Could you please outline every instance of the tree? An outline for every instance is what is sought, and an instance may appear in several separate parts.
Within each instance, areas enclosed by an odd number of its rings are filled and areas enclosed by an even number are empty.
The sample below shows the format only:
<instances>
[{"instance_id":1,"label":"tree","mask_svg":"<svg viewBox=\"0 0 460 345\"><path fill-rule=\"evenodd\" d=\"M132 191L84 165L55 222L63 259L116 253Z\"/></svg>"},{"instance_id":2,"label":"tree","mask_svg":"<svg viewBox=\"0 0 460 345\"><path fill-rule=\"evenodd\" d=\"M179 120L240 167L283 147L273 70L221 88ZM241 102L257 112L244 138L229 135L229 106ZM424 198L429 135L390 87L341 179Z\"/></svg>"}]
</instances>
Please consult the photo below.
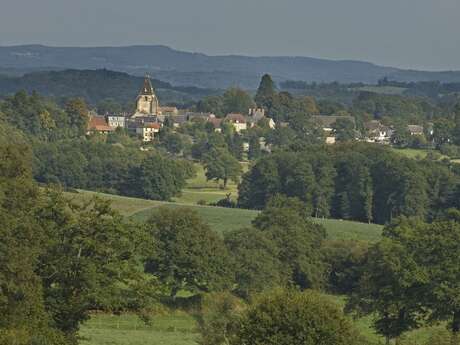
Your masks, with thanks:
<instances>
[{"instance_id":1,"label":"tree","mask_svg":"<svg viewBox=\"0 0 460 345\"><path fill-rule=\"evenodd\" d=\"M65 107L65 111L69 118L70 126L74 128L77 133L81 134L85 134L87 124L89 120L88 109L85 101L81 98L70 99L70 100L66 102Z\"/></svg>"},{"instance_id":2,"label":"tree","mask_svg":"<svg viewBox=\"0 0 460 345\"><path fill-rule=\"evenodd\" d=\"M433 127L433 139L437 147L439 147L444 144L452 141L452 133L454 129L455 124L450 120L445 118L441 118L441 119L436 120Z\"/></svg>"},{"instance_id":3,"label":"tree","mask_svg":"<svg viewBox=\"0 0 460 345\"><path fill-rule=\"evenodd\" d=\"M236 292L239 296L247 299L253 294L277 286L284 285L287 279L282 272L282 265L278 258L280 250L275 242L267 237L266 234L257 229L249 228L225 233L225 244L229 251L233 255L235 262L235 277L237 285Z\"/></svg>"},{"instance_id":4,"label":"tree","mask_svg":"<svg viewBox=\"0 0 460 345\"><path fill-rule=\"evenodd\" d=\"M220 148L215 148L205 155L204 160L205 173L207 180L217 180L215 181L223 180L223 187L226 188L229 179L237 183L241 174L241 167L237 159L232 156L226 149Z\"/></svg>"},{"instance_id":5,"label":"tree","mask_svg":"<svg viewBox=\"0 0 460 345\"><path fill-rule=\"evenodd\" d=\"M430 224L412 220L402 220L386 230L385 236L402 249L411 259L413 268L408 271L407 277L416 283L407 284L403 286L414 286L415 291L411 300L416 300L424 309L429 311L428 316L433 321L448 321L452 336L451 344L456 345L460 344L460 285L460 224L457 219L450 220L437 220Z\"/></svg>"},{"instance_id":6,"label":"tree","mask_svg":"<svg viewBox=\"0 0 460 345\"><path fill-rule=\"evenodd\" d=\"M328 290L335 294L346 295L350 295L357 289L362 270L369 247L368 243L364 241L350 240L327 240L322 247L323 256L328 268Z\"/></svg>"},{"instance_id":7,"label":"tree","mask_svg":"<svg viewBox=\"0 0 460 345\"><path fill-rule=\"evenodd\" d=\"M177 161L169 159L158 154L154 154L145 158L139 166L135 166L130 169L129 176L122 190L126 195L139 196L149 199L156 200L169 200L173 197L179 194L186 184L186 179L192 177L194 172L190 167L192 163L177 160Z\"/></svg>"},{"instance_id":8,"label":"tree","mask_svg":"<svg viewBox=\"0 0 460 345\"><path fill-rule=\"evenodd\" d=\"M224 106L224 101L222 96L208 96L206 97L205 97L197 103L197 111L199 112L208 113L212 113L220 117L224 116L225 115Z\"/></svg>"},{"instance_id":9,"label":"tree","mask_svg":"<svg viewBox=\"0 0 460 345\"><path fill-rule=\"evenodd\" d=\"M257 106L265 108L266 111L269 111L272 106L274 98L276 94L274 82L269 74L265 74L262 78L258 89L255 97L255 101Z\"/></svg>"},{"instance_id":10,"label":"tree","mask_svg":"<svg viewBox=\"0 0 460 345\"><path fill-rule=\"evenodd\" d=\"M355 125L354 124L351 120L347 119L340 118L336 120L336 121L333 125L333 131L337 141L342 142L354 140L356 137Z\"/></svg>"},{"instance_id":11,"label":"tree","mask_svg":"<svg viewBox=\"0 0 460 345\"><path fill-rule=\"evenodd\" d=\"M142 284L144 277L138 268L142 257L140 248L147 242L142 230L129 223L125 223L124 218L110 208L109 202L95 199L80 205L69 202L60 193L50 192L43 204L36 212L36 216L46 236L45 250L39 258L37 271L42 280L45 304L57 328L70 337L75 337L81 323L89 319L91 310L98 308L113 312L119 312L130 308L134 305L146 306L138 297L130 301L126 292ZM148 293L141 294L147 298Z\"/></svg>"},{"instance_id":12,"label":"tree","mask_svg":"<svg viewBox=\"0 0 460 345\"><path fill-rule=\"evenodd\" d=\"M154 246L145 265L145 271L158 277L171 291L171 296L175 297L178 291L185 289L193 292L202 291L208 292L217 291L229 286L233 281L230 259L222 239L202 220L196 212L186 208L174 209L163 207L154 212L146 224L149 232L154 242Z\"/></svg>"},{"instance_id":13,"label":"tree","mask_svg":"<svg viewBox=\"0 0 460 345\"><path fill-rule=\"evenodd\" d=\"M254 345L262 344L267 345L315 345L319 344L338 345L360 344L362 340L358 334L353 328L351 323L343 314L338 306L333 303L326 297L316 292L310 291L301 292L280 289L265 293L258 297L255 303L243 312L237 323L236 334L229 343L233 345L241 344Z\"/></svg>"},{"instance_id":14,"label":"tree","mask_svg":"<svg viewBox=\"0 0 460 345\"><path fill-rule=\"evenodd\" d=\"M370 249L365 259L358 285L352 292L346 309L358 311L358 315L374 315L373 328L387 339L385 344L389 344L391 339L398 338L405 332L418 327L419 318L421 314L414 294L420 281L418 275L420 271L411 259L410 255L404 247L385 238Z\"/></svg>"},{"instance_id":15,"label":"tree","mask_svg":"<svg viewBox=\"0 0 460 345\"><path fill-rule=\"evenodd\" d=\"M321 287L324 281L324 267L321 257L320 247L325 237L325 229L320 225L314 224L310 219L310 215L305 205L298 199L278 195L272 198L263 212L253 221L253 225L264 233L269 238L275 242L280 250L278 257L282 264L286 273L291 281L296 285L303 289L310 288L317 288Z\"/></svg>"},{"instance_id":16,"label":"tree","mask_svg":"<svg viewBox=\"0 0 460 345\"><path fill-rule=\"evenodd\" d=\"M250 95L245 91L239 88L230 88L224 93L223 98L223 110L225 114L232 113L236 113L247 114L249 109L253 107L254 103Z\"/></svg>"},{"instance_id":17,"label":"tree","mask_svg":"<svg viewBox=\"0 0 460 345\"><path fill-rule=\"evenodd\" d=\"M203 295L200 311L194 315L198 325L198 329L200 333L200 337L197 342L201 345L228 345L230 341L234 336L239 314L245 306L243 302L229 292L221 292L217 293L211 293Z\"/></svg>"}]
</instances>

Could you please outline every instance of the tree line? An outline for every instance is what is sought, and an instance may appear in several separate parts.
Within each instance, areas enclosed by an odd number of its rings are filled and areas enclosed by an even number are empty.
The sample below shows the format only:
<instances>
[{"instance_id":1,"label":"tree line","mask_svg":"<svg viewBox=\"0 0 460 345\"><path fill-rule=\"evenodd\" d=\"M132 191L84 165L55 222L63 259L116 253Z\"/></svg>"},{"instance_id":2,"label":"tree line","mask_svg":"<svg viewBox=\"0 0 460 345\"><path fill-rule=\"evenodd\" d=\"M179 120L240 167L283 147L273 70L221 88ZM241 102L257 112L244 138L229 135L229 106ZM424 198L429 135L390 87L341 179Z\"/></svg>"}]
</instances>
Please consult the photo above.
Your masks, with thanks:
<instances>
[{"instance_id":1,"label":"tree line","mask_svg":"<svg viewBox=\"0 0 460 345\"><path fill-rule=\"evenodd\" d=\"M429 160L419 161L403 158L386 147L358 143L331 147L317 146L307 146L297 151L280 151L258 160L250 170L243 177L239 189L239 206L245 208L263 209L273 195L280 194L292 197L296 197L305 202L308 213L316 217L331 217L384 224L400 216L412 216L430 220L434 219L447 208L456 206L459 181L458 169L455 165Z\"/></svg>"}]
</instances>

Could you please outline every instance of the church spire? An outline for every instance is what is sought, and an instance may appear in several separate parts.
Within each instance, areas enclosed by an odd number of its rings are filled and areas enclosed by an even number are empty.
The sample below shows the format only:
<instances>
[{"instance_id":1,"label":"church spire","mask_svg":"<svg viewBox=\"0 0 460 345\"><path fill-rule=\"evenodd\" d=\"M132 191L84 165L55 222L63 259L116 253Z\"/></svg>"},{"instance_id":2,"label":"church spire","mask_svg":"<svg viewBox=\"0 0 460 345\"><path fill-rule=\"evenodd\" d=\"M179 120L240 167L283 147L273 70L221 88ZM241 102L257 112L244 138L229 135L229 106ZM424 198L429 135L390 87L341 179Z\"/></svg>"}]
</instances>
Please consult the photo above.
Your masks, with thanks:
<instances>
[{"instance_id":1,"label":"church spire","mask_svg":"<svg viewBox=\"0 0 460 345\"><path fill-rule=\"evenodd\" d=\"M140 93L142 95L154 95L154 91L151 83L149 74L147 72L145 75L143 87Z\"/></svg>"}]
</instances>

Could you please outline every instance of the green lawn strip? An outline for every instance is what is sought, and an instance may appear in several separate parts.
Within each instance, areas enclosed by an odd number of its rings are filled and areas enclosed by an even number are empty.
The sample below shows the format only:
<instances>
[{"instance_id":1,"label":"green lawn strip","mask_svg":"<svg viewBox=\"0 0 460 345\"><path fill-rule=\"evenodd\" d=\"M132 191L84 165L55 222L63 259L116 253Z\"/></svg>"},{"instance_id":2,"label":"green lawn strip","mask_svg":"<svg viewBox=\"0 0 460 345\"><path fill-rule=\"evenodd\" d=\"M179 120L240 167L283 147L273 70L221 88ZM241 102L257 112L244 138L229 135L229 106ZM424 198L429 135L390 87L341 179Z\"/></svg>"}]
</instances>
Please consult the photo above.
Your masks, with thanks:
<instances>
[{"instance_id":1,"label":"green lawn strip","mask_svg":"<svg viewBox=\"0 0 460 345\"><path fill-rule=\"evenodd\" d=\"M119 316L104 314L94 314L89 321L84 324L79 334L81 338L79 345L144 345L148 344L163 345L189 345L196 344L197 333L194 319L190 315L183 313L174 313L170 315L153 316L151 324L146 324L135 315L131 314L123 314Z\"/></svg>"}]
</instances>

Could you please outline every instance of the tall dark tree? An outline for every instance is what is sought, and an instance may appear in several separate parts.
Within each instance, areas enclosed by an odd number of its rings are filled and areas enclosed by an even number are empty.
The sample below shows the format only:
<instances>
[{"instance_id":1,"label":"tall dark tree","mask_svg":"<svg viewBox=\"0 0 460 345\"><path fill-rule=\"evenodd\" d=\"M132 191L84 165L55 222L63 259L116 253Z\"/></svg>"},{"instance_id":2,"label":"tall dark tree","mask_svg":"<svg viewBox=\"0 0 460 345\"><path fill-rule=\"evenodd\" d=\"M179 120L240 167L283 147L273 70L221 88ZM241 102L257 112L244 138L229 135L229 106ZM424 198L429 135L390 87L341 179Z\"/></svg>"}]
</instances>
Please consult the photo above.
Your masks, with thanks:
<instances>
[{"instance_id":1,"label":"tall dark tree","mask_svg":"<svg viewBox=\"0 0 460 345\"><path fill-rule=\"evenodd\" d=\"M275 85L270 75L266 73L262 78L258 89L255 97L255 101L258 107L262 107L266 110L269 111L273 104L274 98L276 94Z\"/></svg>"},{"instance_id":2,"label":"tall dark tree","mask_svg":"<svg viewBox=\"0 0 460 345\"><path fill-rule=\"evenodd\" d=\"M325 230L321 225L315 224L311 221L309 213L304 204L299 200L295 198L289 198L282 196L274 196L265 209L253 222L254 226L262 231L280 247L279 259L285 268L286 273L295 284L301 288L320 288L324 282L324 265L321 259L320 247L325 237Z\"/></svg>"},{"instance_id":3,"label":"tall dark tree","mask_svg":"<svg viewBox=\"0 0 460 345\"><path fill-rule=\"evenodd\" d=\"M186 208L173 209L164 207L155 211L146 224L147 228L153 239L154 245L145 266L146 272L153 274L161 279L164 284L169 287L173 297L182 289L194 292L202 291L213 292L229 287L233 281L231 261L223 241L216 232L212 231L208 225L202 220L196 212Z\"/></svg>"}]
</instances>

